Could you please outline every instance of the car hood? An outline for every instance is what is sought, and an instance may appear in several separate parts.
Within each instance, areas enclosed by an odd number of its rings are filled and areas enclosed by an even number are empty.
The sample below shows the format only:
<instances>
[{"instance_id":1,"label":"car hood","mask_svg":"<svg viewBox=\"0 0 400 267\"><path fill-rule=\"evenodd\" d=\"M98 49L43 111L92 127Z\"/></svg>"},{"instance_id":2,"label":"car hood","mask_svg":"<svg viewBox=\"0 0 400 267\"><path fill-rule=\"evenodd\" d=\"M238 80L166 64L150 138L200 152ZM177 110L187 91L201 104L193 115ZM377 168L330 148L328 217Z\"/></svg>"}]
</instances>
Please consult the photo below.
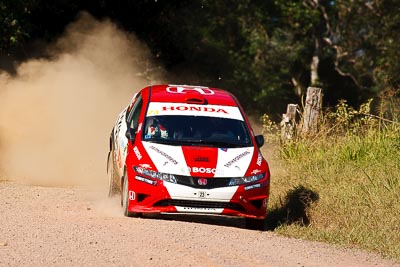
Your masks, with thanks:
<instances>
[{"instance_id":1,"label":"car hood","mask_svg":"<svg viewBox=\"0 0 400 267\"><path fill-rule=\"evenodd\" d=\"M159 172L168 173L179 175L209 177L240 177L245 175L252 161L255 150L254 147L234 148L224 148L197 146L174 146L162 144L158 144L153 142L142 142L144 148Z\"/></svg>"}]
</instances>

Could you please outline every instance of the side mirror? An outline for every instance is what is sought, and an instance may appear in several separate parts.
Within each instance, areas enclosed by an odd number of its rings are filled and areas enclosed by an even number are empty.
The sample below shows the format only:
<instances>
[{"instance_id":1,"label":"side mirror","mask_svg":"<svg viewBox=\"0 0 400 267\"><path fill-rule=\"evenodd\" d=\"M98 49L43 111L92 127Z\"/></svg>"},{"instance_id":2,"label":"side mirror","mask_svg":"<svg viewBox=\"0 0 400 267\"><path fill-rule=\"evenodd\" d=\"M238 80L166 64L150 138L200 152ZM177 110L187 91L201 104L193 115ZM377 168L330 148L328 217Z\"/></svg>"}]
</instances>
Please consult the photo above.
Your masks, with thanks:
<instances>
[{"instance_id":1,"label":"side mirror","mask_svg":"<svg viewBox=\"0 0 400 267\"><path fill-rule=\"evenodd\" d=\"M128 128L125 134L125 135L129 141L130 140L133 144L133 142L135 139L136 130L132 128Z\"/></svg>"},{"instance_id":2,"label":"side mirror","mask_svg":"<svg viewBox=\"0 0 400 267\"><path fill-rule=\"evenodd\" d=\"M264 144L264 136L262 135L256 135L255 138L256 143L259 148L263 146Z\"/></svg>"}]
</instances>

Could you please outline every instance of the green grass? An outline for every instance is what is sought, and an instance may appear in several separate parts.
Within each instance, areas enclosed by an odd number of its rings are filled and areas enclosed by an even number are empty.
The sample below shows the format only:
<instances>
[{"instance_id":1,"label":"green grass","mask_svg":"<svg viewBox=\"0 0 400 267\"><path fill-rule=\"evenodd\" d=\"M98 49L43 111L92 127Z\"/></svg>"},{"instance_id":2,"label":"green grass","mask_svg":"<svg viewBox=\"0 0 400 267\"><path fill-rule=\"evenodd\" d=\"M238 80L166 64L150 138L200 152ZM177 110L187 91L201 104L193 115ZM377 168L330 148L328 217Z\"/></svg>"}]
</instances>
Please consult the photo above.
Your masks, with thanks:
<instances>
[{"instance_id":1,"label":"green grass","mask_svg":"<svg viewBox=\"0 0 400 267\"><path fill-rule=\"evenodd\" d=\"M383 124L382 121L374 120L362 121L353 117L339 127L334 128L336 120L331 119L321 126L325 129L312 138L301 138L268 151L268 144L264 154L269 155L272 179L271 184L271 194L269 210L271 217L269 221L275 231L288 236L326 242L344 246L356 247L379 253L400 261L400 125L395 122ZM305 204L301 207L288 205L302 194L293 195L293 189L302 188L303 192L310 192L318 197L301 200ZM289 219L296 213L304 213L297 220ZM300 211L295 209L305 209Z\"/></svg>"}]
</instances>

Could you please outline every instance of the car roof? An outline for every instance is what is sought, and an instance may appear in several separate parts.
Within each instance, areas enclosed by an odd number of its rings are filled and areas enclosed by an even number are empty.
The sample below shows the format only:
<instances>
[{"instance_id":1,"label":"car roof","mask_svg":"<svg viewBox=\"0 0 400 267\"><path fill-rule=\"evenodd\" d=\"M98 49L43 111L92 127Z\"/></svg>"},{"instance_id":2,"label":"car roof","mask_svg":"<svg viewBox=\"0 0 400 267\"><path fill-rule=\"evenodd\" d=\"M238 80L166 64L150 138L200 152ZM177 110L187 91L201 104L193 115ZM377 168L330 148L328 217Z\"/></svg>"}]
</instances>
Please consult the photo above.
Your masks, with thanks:
<instances>
[{"instance_id":1,"label":"car roof","mask_svg":"<svg viewBox=\"0 0 400 267\"><path fill-rule=\"evenodd\" d=\"M171 102L176 103L199 104L219 105L226 106L238 106L236 99L232 94L224 90L216 88L210 88L205 86L181 85L169 85L165 84L163 85L153 85L145 88L142 90L148 90L150 94L150 102Z\"/></svg>"}]
</instances>

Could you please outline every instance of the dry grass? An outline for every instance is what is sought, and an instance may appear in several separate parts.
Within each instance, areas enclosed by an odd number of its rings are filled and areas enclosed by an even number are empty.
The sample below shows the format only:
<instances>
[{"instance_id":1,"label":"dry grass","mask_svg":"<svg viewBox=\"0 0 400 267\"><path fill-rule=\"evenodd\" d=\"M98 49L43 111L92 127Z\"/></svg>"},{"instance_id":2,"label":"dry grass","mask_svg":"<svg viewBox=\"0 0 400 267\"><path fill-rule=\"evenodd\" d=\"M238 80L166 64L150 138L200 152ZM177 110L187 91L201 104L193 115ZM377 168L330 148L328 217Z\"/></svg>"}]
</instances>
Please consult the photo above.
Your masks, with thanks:
<instances>
[{"instance_id":1,"label":"dry grass","mask_svg":"<svg viewBox=\"0 0 400 267\"><path fill-rule=\"evenodd\" d=\"M271 187L270 214L273 218L268 221L278 233L295 237L327 242L345 246L353 246L377 252L400 261L400 125L396 122L389 122L369 116L359 116L363 113L369 112L369 102L358 111L347 106L343 101L335 111L325 115L321 130L315 138L299 138L293 142L284 144L265 154L269 155L272 176ZM303 188L303 192L311 192L319 197L315 199L306 198L303 207L287 208L288 199L293 198L293 190L297 188ZM301 209L306 218L293 220L293 214L300 212L293 209Z\"/></svg>"}]
</instances>

